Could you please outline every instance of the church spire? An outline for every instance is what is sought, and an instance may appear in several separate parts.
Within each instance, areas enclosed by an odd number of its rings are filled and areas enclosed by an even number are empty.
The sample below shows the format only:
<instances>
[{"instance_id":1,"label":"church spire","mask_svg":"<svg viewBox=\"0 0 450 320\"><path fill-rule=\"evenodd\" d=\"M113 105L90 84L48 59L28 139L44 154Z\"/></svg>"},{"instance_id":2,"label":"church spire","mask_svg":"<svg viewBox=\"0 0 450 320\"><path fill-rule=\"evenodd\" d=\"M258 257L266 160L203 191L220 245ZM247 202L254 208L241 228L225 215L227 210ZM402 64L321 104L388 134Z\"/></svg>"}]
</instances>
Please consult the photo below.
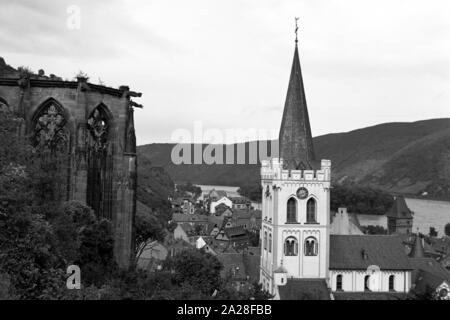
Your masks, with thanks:
<instances>
[{"instance_id":1,"label":"church spire","mask_svg":"<svg viewBox=\"0 0 450 320\"><path fill-rule=\"evenodd\" d=\"M295 49L293 61L283 115L279 136L279 152L280 156L284 161L284 165L285 169L315 169L315 157L310 126L302 76L298 52L297 23L298 18L296 18L296 32Z\"/></svg>"}]
</instances>

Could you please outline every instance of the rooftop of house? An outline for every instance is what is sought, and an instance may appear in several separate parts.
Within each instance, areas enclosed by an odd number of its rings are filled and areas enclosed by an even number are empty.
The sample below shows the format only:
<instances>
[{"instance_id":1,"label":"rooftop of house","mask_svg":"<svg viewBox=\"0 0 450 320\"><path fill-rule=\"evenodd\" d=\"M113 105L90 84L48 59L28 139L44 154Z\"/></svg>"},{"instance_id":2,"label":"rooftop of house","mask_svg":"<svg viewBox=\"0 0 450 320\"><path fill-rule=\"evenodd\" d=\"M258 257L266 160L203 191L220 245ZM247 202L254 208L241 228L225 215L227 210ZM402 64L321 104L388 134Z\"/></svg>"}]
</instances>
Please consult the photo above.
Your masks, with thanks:
<instances>
[{"instance_id":1,"label":"rooftop of house","mask_svg":"<svg viewBox=\"0 0 450 320\"><path fill-rule=\"evenodd\" d=\"M413 215L413 212L409 209L403 196L397 196L392 207L390 208L386 214L387 217L396 218L412 219Z\"/></svg>"},{"instance_id":2,"label":"rooftop of house","mask_svg":"<svg viewBox=\"0 0 450 320\"><path fill-rule=\"evenodd\" d=\"M223 197L227 197L227 192L223 190L216 190L214 189L210 191L209 196L211 198L213 197L219 199Z\"/></svg>"},{"instance_id":3,"label":"rooftop of house","mask_svg":"<svg viewBox=\"0 0 450 320\"><path fill-rule=\"evenodd\" d=\"M410 258L410 263L414 270L412 276L412 282L414 283L418 278L419 274L423 271L428 273L442 280L441 282L445 280L450 283L450 271L449 271L437 261L432 258L422 257L420 258Z\"/></svg>"},{"instance_id":4,"label":"rooftop of house","mask_svg":"<svg viewBox=\"0 0 450 320\"><path fill-rule=\"evenodd\" d=\"M195 222L200 223L207 223L208 221L208 217L204 215L192 214L173 213L172 218L172 220L178 223L182 222L186 222L195 223Z\"/></svg>"},{"instance_id":5,"label":"rooftop of house","mask_svg":"<svg viewBox=\"0 0 450 320\"><path fill-rule=\"evenodd\" d=\"M330 256L329 269L365 270L370 266L375 265L379 266L381 270L413 270L411 266L400 237L393 235L330 235Z\"/></svg>"},{"instance_id":6,"label":"rooftop of house","mask_svg":"<svg viewBox=\"0 0 450 320\"><path fill-rule=\"evenodd\" d=\"M247 234L245 230L242 226L237 226L235 227L225 228L224 230L228 237L234 237L247 236Z\"/></svg>"},{"instance_id":7,"label":"rooftop of house","mask_svg":"<svg viewBox=\"0 0 450 320\"><path fill-rule=\"evenodd\" d=\"M287 279L287 283L282 286L278 286L281 301L282 300L330 300L330 292L327 286L325 279Z\"/></svg>"}]
</instances>

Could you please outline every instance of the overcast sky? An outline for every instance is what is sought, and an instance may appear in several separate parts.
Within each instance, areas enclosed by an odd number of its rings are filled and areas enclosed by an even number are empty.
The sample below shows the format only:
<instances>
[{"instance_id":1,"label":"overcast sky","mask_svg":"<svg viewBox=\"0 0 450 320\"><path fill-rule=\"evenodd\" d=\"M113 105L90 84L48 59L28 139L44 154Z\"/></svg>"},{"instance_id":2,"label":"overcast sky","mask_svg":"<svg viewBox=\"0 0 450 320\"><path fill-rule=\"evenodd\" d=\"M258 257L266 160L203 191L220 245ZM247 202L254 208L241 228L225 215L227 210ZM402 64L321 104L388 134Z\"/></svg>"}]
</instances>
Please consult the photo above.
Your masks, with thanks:
<instances>
[{"instance_id":1,"label":"overcast sky","mask_svg":"<svg viewBox=\"0 0 450 320\"><path fill-rule=\"evenodd\" d=\"M194 121L202 121L203 127L224 130L250 128L265 130L279 130L294 48L294 16L300 16L299 48L313 135L347 131L380 123L450 117L450 0L375 0L371 1L353 0L239 0L177 0L94 0L46 0L12 1L0 0L0 55L12 66L28 66L36 72L39 68L71 80L80 69L88 74L92 83L100 80L113 87L125 84L144 95L136 101L144 105L144 109L135 111L138 143L169 142L175 129L193 130ZM81 29L70 30L67 26L69 15L66 8L76 4L81 10Z\"/></svg>"}]
</instances>

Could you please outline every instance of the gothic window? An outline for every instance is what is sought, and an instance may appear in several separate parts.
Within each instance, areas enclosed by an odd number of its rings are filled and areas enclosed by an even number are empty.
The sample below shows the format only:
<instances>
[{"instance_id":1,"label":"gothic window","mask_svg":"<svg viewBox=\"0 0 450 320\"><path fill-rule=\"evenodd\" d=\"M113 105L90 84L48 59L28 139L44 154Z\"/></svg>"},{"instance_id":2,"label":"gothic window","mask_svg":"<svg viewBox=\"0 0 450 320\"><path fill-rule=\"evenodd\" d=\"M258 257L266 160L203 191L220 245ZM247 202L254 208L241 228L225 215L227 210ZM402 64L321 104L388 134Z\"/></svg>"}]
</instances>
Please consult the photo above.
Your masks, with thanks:
<instances>
[{"instance_id":1,"label":"gothic window","mask_svg":"<svg viewBox=\"0 0 450 320\"><path fill-rule=\"evenodd\" d=\"M305 256L316 256L318 253L318 244L317 240L313 237L308 237L305 241L304 246L304 250Z\"/></svg>"},{"instance_id":2,"label":"gothic window","mask_svg":"<svg viewBox=\"0 0 450 320\"><path fill-rule=\"evenodd\" d=\"M394 275L390 275L389 278L389 291L393 291L395 290L394 287L395 279Z\"/></svg>"},{"instance_id":3,"label":"gothic window","mask_svg":"<svg viewBox=\"0 0 450 320\"><path fill-rule=\"evenodd\" d=\"M285 256L297 256L298 254L298 243L296 238L294 237L289 237L285 240L284 249Z\"/></svg>"},{"instance_id":4,"label":"gothic window","mask_svg":"<svg viewBox=\"0 0 450 320\"><path fill-rule=\"evenodd\" d=\"M342 291L343 283L342 284L343 280L343 276L340 274L336 276L336 290L338 291Z\"/></svg>"},{"instance_id":5,"label":"gothic window","mask_svg":"<svg viewBox=\"0 0 450 320\"><path fill-rule=\"evenodd\" d=\"M307 201L307 223L316 223L316 203L315 199L311 198Z\"/></svg>"},{"instance_id":6,"label":"gothic window","mask_svg":"<svg viewBox=\"0 0 450 320\"><path fill-rule=\"evenodd\" d=\"M268 248L270 254L272 251L272 235L273 234L269 233L269 250Z\"/></svg>"},{"instance_id":7,"label":"gothic window","mask_svg":"<svg viewBox=\"0 0 450 320\"><path fill-rule=\"evenodd\" d=\"M370 275L366 275L364 278L364 290L366 291L370 291L370 287L369 285L370 279Z\"/></svg>"},{"instance_id":8,"label":"gothic window","mask_svg":"<svg viewBox=\"0 0 450 320\"><path fill-rule=\"evenodd\" d=\"M287 223L296 223L297 221L297 203L296 199L292 198L290 198L287 203Z\"/></svg>"},{"instance_id":9,"label":"gothic window","mask_svg":"<svg viewBox=\"0 0 450 320\"><path fill-rule=\"evenodd\" d=\"M66 152L69 144L69 133L66 127L66 121L63 110L55 101L50 101L43 106L34 118L34 132L35 146L39 147L42 150L59 151Z\"/></svg>"},{"instance_id":10,"label":"gothic window","mask_svg":"<svg viewBox=\"0 0 450 320\"><path fill-rule=\"evenodd\" d=\"M87 124L88 131L87 148L88 181L87 186L87 202L99 217L110 219L112 218L112 208L113 192L112 188L113 172L113 145L111 142L112 120L108 110L102 103L93 110L88 119Z\"/></svg>"}]
</instances>

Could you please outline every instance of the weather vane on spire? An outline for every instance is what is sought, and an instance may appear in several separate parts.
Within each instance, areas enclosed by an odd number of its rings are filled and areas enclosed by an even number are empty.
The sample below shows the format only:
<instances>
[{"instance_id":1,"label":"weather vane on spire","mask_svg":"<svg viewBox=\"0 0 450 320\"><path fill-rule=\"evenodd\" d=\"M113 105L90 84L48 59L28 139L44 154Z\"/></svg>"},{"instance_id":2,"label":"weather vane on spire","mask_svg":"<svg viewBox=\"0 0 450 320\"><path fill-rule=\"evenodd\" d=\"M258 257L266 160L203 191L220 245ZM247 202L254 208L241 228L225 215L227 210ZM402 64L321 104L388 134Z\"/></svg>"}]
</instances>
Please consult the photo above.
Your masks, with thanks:
<instances>
[{"instance_id":1,"label":"weather vane on spire","mask_svg":"<svg viewBox=\"0 0 450 320\"><path fill-rule=\"evenodd\" d=\"M298 28L299 30L298 26L298 22L299 18L297 17L295 17L295 34L296 36L295 41L297 44L298 40Z\"/></svg>"}]
</instances>

